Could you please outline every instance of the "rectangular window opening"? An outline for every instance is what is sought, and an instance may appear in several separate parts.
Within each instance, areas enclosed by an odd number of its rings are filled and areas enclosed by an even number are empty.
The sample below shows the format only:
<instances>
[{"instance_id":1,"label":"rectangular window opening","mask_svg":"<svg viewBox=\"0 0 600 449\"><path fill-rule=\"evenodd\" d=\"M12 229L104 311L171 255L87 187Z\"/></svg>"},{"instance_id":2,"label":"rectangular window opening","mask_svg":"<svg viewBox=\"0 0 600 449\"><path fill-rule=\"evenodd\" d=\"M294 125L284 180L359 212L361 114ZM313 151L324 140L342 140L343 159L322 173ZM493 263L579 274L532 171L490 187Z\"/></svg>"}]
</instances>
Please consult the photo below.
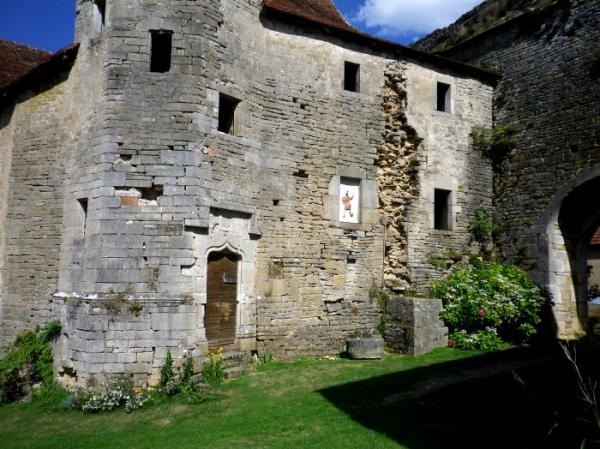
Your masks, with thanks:
<instances>
[{"instance_id":1,"label":"rectangular window opening","mask_svg":"<svg viewBox=\"0 0 600 449\"><path fill-rule=\"evenodd\" d=\"M162 185L152 185L151 187L141 188L137 189L140 191L142 201L143 200L152 201L157 201L159 197L163 195L164 190Z\"/></svg>"},{"instance_id":2,"label":"rectangular window opening","mask_svg":"<svg viewBox=\"0 0 600 449\"><path fill-rule=\"evenodd\" d=\"M451 230L451 190L435 189L434 198L434 228L438 230Z\"/></svg>"},{"instance_id":3,"label":"rectangular window opening","mask_svg":"<svg viewBox=\"0 0 600 449\"><path fill-rule=\"evenodd\" d=\"M451 112L451 87L449 84L438 82L437 85L437 110L443 112Z\"/></svg>"},{"instance_id":4,"label":"rectangular window opening","mask_svg":"<svg viewBox=\"0 0 600 449\"><path fill-rule=\"evenodd\" d=\"M218 131L229 134L234 135L236 130L236 111L241 101L221 93L219 99L218 124Z\"/></svg>"},{"instance_id":5,"label":"rectangular window opening","mask_svg":"<svg viewBox=\"0 0 600 449\"><path fill-rule=\"evenodd\" d=\"M169 72L171 68L172 48L172 31L162 30L151 31L151 51L150 70L151 72L164 73Z\"/></svg>"},{"instance_id":6,"label":"rectangular window opening","mask_svg":"<svg viewBox=\"0 0 600 449\"><path fill-rule=\"evenodd\" d=\"M79 205L79 214L78 212L79 217L78 222L80 223L81 235L82 238L85 237L86 225L87 221L88 205L88 198L81 198L76 200Z\"/></svg>"},{"instance_id":7,"label":"rectangular window opening","mask_svg":"<svg viewBox=\"0 0 600 449\"><path fill-rule=\"evenodd\" d=\"M99 20L100 23L102 27L105 25L106 7L106 0L94 0L94 3Z\"/></svg>"},{"instance_id":8,"label":"rectangular window opening","mask_svg":"<svg viewBox=\"0 0 600 449\"><path fill-rule=\"evenodd\" d=\"M344 90L354 92L360 92L360 65L346 61L345 63L344 78Z\"/></svg>"}]
</instances>

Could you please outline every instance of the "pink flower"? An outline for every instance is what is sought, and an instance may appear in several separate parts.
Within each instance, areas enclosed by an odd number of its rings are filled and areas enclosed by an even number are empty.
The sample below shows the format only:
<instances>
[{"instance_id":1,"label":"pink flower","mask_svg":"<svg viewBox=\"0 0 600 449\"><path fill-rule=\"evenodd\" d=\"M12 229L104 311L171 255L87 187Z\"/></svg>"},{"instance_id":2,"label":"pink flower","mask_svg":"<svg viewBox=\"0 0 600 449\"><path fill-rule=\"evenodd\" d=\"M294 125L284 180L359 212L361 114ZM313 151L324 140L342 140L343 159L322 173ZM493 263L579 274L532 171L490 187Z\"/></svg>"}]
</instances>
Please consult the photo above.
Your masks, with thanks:
<instances>
[{"instance_id":1,"label":"pink flower","mask_svg":"<svg viewBox=\"0 0 600 449\"><path fill-rule=\"evenodd\" d=\"M482 318L485 316L485 310L482 309L477 312L477 317Z\"/></svg>"}]
</instances>

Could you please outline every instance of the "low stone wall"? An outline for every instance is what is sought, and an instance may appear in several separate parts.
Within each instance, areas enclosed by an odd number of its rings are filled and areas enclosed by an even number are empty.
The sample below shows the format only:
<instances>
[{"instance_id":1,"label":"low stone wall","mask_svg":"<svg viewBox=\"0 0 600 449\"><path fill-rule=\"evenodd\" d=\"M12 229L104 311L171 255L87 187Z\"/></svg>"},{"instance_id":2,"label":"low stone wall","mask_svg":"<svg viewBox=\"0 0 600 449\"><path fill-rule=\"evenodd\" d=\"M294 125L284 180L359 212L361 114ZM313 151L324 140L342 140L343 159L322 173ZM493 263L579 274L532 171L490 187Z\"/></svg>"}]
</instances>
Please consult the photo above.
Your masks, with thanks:
<instances>
[{"instance_id":1,"label":"low stone wall","mask_svg":"<svg viewBox=\"0 0 600 449\"><path fill-rule=\"evenodd\" d=\"M399 297L389 301L386 308L387 318L387 325L384 334L384 339L388 348L398 352L415 356L427 353L436 348L448 346L448 330L440 318L440 314L443 308L441 300L435 299Z\"/></svg>"},{"instance_id":2,"label":"low stone wall","mask_svg":"<svg viewBox=\"0 0 600 449\"><path fill-rule=\"evenodd\" d=\"M168 350L176 361L184 356L187 351L191 351L194 357L202 357L207 348L204 332L198 324L202 318L202 307L192 299L127 299L117 296L111 298L93 299L70 297L53 299L56 315L63 324L63 334L55 346L55 367L58 381L66 386L86 386L105 383L109 377L131 375L137 385L153 384L158 381L161 369Z\"/></svg>"}]
</instances>

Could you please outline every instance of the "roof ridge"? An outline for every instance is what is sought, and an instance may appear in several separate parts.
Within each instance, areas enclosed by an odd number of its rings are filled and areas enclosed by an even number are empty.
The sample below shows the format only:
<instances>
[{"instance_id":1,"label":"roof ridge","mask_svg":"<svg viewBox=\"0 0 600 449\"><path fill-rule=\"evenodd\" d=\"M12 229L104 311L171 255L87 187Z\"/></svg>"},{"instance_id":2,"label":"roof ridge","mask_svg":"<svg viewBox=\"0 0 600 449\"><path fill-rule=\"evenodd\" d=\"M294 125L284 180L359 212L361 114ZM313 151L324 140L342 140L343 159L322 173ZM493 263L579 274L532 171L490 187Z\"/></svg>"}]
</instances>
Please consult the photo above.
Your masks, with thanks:
<instances>
[{"instance_id":1,"label":"roof ridge","mask_svg":"<svg viewBox=\"0 0 600 449\"><path fill-rule=\"evenodd\" d=\"M371 46L379 46L395 52L399 51L410 58L440 66L475 77L490 84L496 84L501 77L500 73L495 70L466 64L449 58L420 50L401 44L374 36L355 28L347 23L335 5L329 0L264 0L262 7L283 19L296 21L299 19L305 23L314 25L336 32L341 36L352 37L356 42L361 41Z\"/></svg>"},{"instance_id":2,"label":"roof ridge","mask_svg":"<svg viewBox=\"0 0 600 449\"><path fill-rule=\"evenodd\" d=\"M0 43L6 43L24 48L25 49L34 51L47 54L50 55L54 54L55 52L48 50L37 48L25 43L15 41L6 39L0 38Z\"/></svg>"}]
</instances>

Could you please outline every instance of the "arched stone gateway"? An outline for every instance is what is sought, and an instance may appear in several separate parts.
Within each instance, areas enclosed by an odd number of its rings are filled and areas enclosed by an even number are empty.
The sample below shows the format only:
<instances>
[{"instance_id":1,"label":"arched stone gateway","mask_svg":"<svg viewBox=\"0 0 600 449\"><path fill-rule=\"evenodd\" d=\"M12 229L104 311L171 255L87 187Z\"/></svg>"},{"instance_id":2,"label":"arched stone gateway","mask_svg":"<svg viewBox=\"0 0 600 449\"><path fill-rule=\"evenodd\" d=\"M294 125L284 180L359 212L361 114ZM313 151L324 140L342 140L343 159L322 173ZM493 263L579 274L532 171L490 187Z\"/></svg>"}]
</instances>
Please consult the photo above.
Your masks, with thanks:
<instances>
[{"instance_id":1,"label":"arched stone gateway","mask_svg":"<svg viewBox=\"0 0 600 449\"><path fill-rule=\"evenodd\" d=\"M588 327L588 252L590 240L600 225L600 167L579 178L579 183L565 186L556 194L546 214L542 219L545 226L545 237L539 240L540 262L537 275L541 284L546 287L552 298L554 314L559 338L571 339L585 337Z\"/></svg>"}]
</instances>

